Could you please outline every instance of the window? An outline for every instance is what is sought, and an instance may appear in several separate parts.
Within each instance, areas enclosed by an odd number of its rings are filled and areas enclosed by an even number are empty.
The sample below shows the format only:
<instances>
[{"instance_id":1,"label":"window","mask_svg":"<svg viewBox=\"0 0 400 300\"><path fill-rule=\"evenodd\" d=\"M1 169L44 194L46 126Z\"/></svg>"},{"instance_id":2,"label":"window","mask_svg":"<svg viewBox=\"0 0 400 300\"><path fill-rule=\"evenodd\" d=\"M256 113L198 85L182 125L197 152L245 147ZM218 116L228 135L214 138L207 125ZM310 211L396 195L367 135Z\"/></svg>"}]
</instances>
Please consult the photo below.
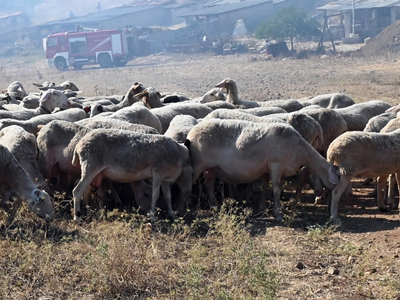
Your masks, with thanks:
<instances>
[{"instance_id":1,"label":"window","mask_svg":"<svg viewBox=\"0 0 400 300\"><path fill-rule=\"evenodd\" d=\"M48 38L47 43L47 47L52 47L57 45L57 41L58 41L56 37L50 37L52 38Z\"/></svg>"}]
</instances>

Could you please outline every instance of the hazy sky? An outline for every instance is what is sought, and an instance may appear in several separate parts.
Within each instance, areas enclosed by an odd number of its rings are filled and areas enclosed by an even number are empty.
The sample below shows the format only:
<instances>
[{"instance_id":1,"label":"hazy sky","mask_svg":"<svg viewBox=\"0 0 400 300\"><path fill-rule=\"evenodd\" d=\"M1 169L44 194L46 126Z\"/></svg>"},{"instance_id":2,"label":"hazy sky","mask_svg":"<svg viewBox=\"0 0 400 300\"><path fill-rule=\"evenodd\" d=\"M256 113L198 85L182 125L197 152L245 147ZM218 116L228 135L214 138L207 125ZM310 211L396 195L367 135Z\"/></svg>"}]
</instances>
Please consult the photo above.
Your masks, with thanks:
<instances>
[{"instance_id":1,"label":"hazy sky","mask_svg":"<svg viewBox=\"0 0 400 300\"><path fill-rule=\"evenodd\" d=\"M0 8L1 14L10 13L23 10L34 23L43 23L52 20L67 18L71 11L77 16L81 16L90 13L96 12L98 3L100 2L102 10L134 2L131 0L56 0L0 0Z\"/></svg>"}]
</instances>

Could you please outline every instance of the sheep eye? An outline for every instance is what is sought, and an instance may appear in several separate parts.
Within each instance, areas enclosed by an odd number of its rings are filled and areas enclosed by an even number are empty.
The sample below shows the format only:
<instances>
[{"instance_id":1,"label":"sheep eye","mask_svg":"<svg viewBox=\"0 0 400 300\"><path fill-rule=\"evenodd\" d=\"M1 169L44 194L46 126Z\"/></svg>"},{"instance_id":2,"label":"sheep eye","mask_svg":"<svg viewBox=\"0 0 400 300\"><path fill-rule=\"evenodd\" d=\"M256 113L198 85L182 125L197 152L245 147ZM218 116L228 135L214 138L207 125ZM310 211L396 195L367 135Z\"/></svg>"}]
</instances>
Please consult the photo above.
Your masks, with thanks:
<instances>
[{"instance_id":1,"label":"sheep eye","mask_svg":"<svg viewBox=\"0 0 400 300\"><path fill-rule=\"evenodd\" d=\"M213 92L212 94L211 92L210 96L214 96Z\"/></svg>"}]
</instances>

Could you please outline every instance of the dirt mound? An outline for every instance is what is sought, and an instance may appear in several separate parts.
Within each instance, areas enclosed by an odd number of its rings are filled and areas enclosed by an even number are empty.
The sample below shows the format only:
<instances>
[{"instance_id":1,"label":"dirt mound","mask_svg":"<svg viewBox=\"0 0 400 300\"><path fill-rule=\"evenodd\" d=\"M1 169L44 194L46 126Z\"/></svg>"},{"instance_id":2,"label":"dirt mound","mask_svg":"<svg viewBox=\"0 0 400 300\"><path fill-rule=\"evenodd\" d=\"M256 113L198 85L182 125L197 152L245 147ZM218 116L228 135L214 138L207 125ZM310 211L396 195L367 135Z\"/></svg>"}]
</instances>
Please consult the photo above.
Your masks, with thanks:
<instances>
[{"instance_id":1,"label":"dirt mound","mask_svg":"<svg viewBox=\"0 0 400 300\"><path fill-rule=\"evenodd\" d=\"M371 40L366 45L361 48L361 53L366 56L385 55L389 53L396 53L400 52L400 20L395 22L391 25L387 27L379 34Z\"/></svg>"}]
</instances>

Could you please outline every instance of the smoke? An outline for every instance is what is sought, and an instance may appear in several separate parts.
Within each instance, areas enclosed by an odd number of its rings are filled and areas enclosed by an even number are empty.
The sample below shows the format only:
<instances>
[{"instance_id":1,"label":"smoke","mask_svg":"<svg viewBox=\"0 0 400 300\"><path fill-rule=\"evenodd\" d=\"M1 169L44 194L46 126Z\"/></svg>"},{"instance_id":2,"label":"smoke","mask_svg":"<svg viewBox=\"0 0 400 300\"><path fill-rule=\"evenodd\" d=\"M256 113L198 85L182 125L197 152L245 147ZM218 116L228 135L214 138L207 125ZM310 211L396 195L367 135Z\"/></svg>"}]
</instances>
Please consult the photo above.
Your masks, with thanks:
<instances>
[{"instance_id":1,"label":"smoke","mask_svg":"<svg viewBox=\"0 0 400 300\"><path fill-rule=\"evenodd\" d=\"M100 2L101 10L105 10L111 8L120 6L127 3L127 0L83 0L43 0L40 4L36 5L31 11L25 11L30 18L34 24L38 24L56 20L64 19L69 17L71 12L76 16L82 16L86 15L90 13L94 13L98 11L98 4Z\"/></svg>"}]
</instances>

